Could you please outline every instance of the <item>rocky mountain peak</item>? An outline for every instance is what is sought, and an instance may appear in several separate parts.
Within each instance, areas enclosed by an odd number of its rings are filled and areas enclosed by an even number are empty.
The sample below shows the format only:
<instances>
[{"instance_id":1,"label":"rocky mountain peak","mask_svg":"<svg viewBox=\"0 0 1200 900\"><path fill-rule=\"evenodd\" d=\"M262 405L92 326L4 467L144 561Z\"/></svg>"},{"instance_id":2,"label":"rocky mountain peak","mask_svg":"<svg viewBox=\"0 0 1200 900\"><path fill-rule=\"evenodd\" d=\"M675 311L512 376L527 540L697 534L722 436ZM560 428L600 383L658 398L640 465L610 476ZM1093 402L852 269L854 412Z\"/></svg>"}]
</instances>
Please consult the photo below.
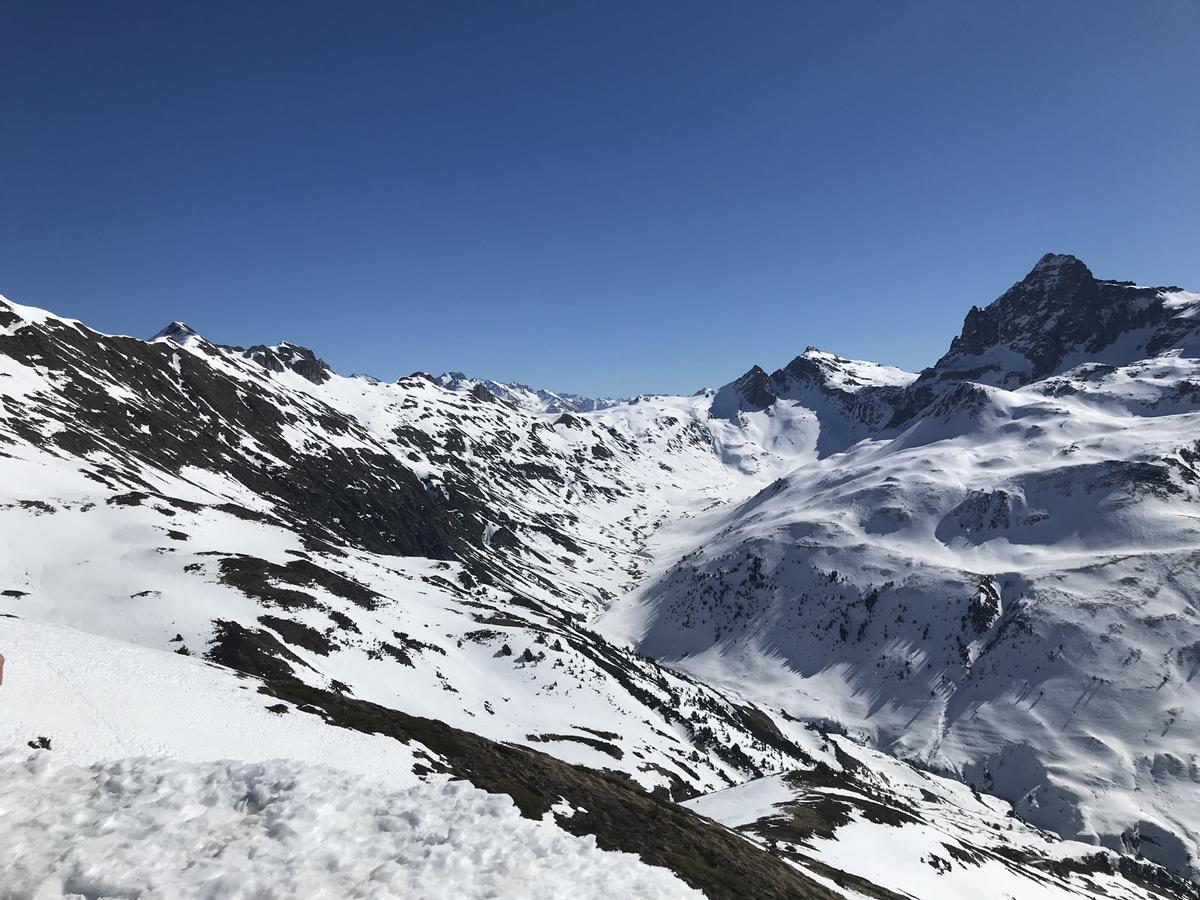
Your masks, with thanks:
<instances>
[{"instance_id":1,"label":"rocky mountain peak","mask_svg":"<svg viewBox=\"0 0 1200 900\"><path fill-rule=\"evenodd\" d=\"M502 402L482 383L476 383L468 392L471 397L482 402L491 403Z\"/></svg>"},{"instance_id":2,"label":"rocky mountain peak","mask_svg":"<svg viewBox=\"0 0 1200 900\"><path fill-rule=\"evenodd\" d=\"M272 372L293 371L314 384L322 384L331 377L330 367L309 348L287 342L283 342L275 346L255 345L242 352L243 356L253 360Z\"/></svg>"},{"instance_id":3,"label":"rocky mountain peak","mask_svg":"<svg viewBox=\"0 0 1200 900\"><path fill-rule=\"evenodd\" d=\"M201 337L190 325L180 321L173 321L153 336L152 340L164 339L182 345L191 339Z\"/></svg>"},{"instance_id":4,"label":"rocky mountain peak","mask_svg":"<svg viewBox=\"0 0 1200 900\"><path fill-rule=\"evenodd\" d=\"M1086 310L1104 301L1097 289L1097 281L1086 265L1080 259L1068 254L1047 253L1039 260L1022 281L1003 296L1018 297L1031 306L1040 300L1046 303L1045 311L1051 313L1073 309Z\"/></svg>"},{"instance_id":5,"label":"rocky mountain peak","mask_svg":"<svg viewBox=\"0 0 1200 900\"><path fill-rule=\"evenodd\" d=\"M1083 262L1070 254L1047 253L1039 259L1027 275L985 308L972 307L966 315L961 332L952 342L948 352L922 376L922 382L946 379L971 379L998 386L1018 386L1056 373L1071 359L1094 356L1113 345L1121 336L1141 328L1160 325L1165 318L1161 303L1154 302L1164 289L1141 287L1129 283L1097 279Z\"/></svg>"},{"instance_id":6,"label":"rocky mountain peak","mask_svg":"<svg viewBox=\"0 0 1200 900\"><path fill-rule=\"evenodd\" d=\"M1027 276L1026 280L1038 277L1057 277L1065 273L1085 273L1090 276L1090 271L1084 263L1073 255L1048 252L1041 257Z\"/></svg>"},{"instance_id":7,"label":"rocky mountain peak","mask_svg":"<svg viewBox=\"0 0 1200 900\"><path fill-rule=\"evenodd\" d=\"M734 420L741 412L766 409L777 401L778 397L772 389L771 376L758 365L754 365L742 376L719 389L714 396L710 408L710 415L719 418Z\"/></svg>"},{"instance_id":8,"label":"rocky mountain peak","mask_svg":"<svg viewBox=\"0 0 1200 900\"><path fill-rule=\"evenodd\" d=\"M771 379L767 372L758 365L755 365L734 383L738 393L752 406L762 408L775 402L777 398L771 387Z\"/></svg>"}]
</instances>

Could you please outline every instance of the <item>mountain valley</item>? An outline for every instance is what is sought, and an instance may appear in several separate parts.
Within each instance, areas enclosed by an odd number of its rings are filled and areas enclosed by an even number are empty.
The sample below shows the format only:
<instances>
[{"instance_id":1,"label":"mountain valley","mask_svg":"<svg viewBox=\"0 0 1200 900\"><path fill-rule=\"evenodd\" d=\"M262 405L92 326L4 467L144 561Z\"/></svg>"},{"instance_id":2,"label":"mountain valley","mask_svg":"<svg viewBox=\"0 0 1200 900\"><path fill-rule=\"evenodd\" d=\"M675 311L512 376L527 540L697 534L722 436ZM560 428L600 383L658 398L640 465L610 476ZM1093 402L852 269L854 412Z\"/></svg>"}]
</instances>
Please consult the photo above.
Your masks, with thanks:
<instances>
[{"instance_id":1,"label":"mountain valley","mask_svg":"<svg viewBox=\"0 0 1200 900\"><path fill-rule=\"evenodd\" d=\"M773 373L755 365L734 382L690 395L598 399L463 376L342 377L304 346L219 346L177 321L149 340L101 334L80 323L0 299L0 647L8 666L0 696L1 761L14 788L0 794L0 813L23 806L30 778L79 791L87 769L140 758L187 767L234 759L263 767L282 756L319 774L225 770L204 777L321 779L326 767L429 804L511 816L553 856L586 842L599 896L822 897L1200 897L1200 578L1200 293L1098 279L1078 258L1050 253L997 301L970 311L946 355L919 374L809 348ZM148 887L110 870L101 896L132 896ZM65 894L91 861L61 861Z\"/></svg>"}]
</instances>

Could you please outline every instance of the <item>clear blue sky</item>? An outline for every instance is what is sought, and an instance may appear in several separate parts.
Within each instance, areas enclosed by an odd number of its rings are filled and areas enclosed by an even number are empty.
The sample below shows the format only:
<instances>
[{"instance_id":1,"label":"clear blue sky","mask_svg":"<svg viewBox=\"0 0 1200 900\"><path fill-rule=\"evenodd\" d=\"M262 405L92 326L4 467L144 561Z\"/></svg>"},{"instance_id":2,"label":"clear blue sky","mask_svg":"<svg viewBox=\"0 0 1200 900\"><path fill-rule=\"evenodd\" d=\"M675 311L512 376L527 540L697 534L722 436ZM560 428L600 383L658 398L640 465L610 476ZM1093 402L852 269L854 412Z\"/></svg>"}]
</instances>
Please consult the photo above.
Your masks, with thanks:
<instances>
[{"instance_id":1,"label":"clear blue sky","mask_svg":"<svg viewBox=\"0 0 1200 900\"><path fill-rule=\"evenodd\" d=\"M68 2L5 2L0 10L0 293L116 332L146 335L178 317L216 341L245 344L289 339L312 346L338 369L386 376L449 369L590 393L685 391L734 378L754 363L777 367L808 345L919 369L942 353L970 305L990 302L1048 250L1077 253L1101 276L1200 288L1200 4L1194 0L1043 2L569 2Z\"/></svg>"}]
</instances>

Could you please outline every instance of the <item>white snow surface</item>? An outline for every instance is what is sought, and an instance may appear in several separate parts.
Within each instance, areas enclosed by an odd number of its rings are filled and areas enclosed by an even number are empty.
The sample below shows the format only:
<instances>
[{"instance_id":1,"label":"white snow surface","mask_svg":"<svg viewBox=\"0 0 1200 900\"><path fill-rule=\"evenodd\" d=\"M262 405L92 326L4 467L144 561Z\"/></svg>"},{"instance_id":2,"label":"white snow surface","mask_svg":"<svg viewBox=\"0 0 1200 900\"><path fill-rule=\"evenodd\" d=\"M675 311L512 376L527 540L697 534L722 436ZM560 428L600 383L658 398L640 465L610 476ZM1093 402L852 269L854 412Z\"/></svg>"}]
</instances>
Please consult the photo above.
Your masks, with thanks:
<instances>
[{"instance_id":1,"label":"white snow surface","mask_svg":"<svg viewBox=\"0 0 1200 900\"><path fill-rule=\"evenodd\" d=\"M522 818L509 797L487 793L459 781L399 788L343 771L291 761L190 763L142 757L80 766L59 763L53 752L41 752L0 754L0 899L60 897L229 900L391 898L527 898L531 900L702 897L665 870L643 865L635 855L600 851L592 837L575 837L550 824Z\"/></svg>"},{"instance_id":2,"label":"white snow surface","mask_svg":"<svg viewBox=\"0 0 1200 900\"><path fill-rule=\"evenodd\" d=\"M128 757L151 756L193 763L230 758L257 762L285 756L314 765L332 765L397 785L413 785L412 768L418 753L428 757L426 748L402 744L390 738L327 726L311 715L269 713L276 701L257 692L258 682L198 659L114 640L32 619L0 617L0 645L7 660L0 695L0 748L20 747L40 735L51 737L55 760L80 765Z\"/></svg>"},{"instance_id":3,"label":"white snow surface","mask_svg":"<svg viewBox=\"0 0 1200 900\"><path fill-rule=\"evenodd\" d=\"M435 776L421 783L411 769L424 748L332 726L301 712L269 712L276 701L257 692L255 680L189 658L125 644L40 622L0 617L0 636L8 661L0 696L0 792L0 898L212 898L273 898L700 897L668 871L647 866L630 854L600 851L591 837L572 837L552 823L522 818L509 798ZM51 750L25 750L25 742L43 735L51 740Z\"/></svg>"},{"instance_id":4,"label":"white snow surface","mask_svg":"<svg viewBox=\"0 0 1200 900\"><path fill-rule=\"evenodd\" d=\"M1118 850L1140 842L1140 853L1194 874L1200 853L1200 718L1200 619L1196 562L1200 557L1200 496L1193 449L1200 424L1193 388L1200 374L1200 359L1167 354L1110 370L1082 367L1014 391L970 385L934 413L796 467L751 498L663 528L651 539L661 565L602 616L603 629L697 678L801 718L832 721L884 749L997 792L1041 827Z\"/></svg>"}]
</instances>

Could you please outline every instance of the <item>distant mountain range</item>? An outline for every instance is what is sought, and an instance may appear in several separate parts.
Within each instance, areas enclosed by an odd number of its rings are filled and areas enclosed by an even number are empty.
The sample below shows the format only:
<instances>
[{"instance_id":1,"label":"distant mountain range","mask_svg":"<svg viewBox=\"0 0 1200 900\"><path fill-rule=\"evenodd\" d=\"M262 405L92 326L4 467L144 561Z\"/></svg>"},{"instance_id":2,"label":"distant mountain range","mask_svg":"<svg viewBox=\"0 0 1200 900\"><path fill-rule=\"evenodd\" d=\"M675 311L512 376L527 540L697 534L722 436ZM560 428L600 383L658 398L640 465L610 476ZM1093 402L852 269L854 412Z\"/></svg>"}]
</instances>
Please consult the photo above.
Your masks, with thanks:
<instances>
[{"instance_id":1,"label":"distant mountain range","mask_svg":"<svg viewBox=\"0 0 1200 900\"><path fill-rule=\"evenodd\" d=\"M535 389L519 383L506 383L483 379L473 379L459 372L449 372L436 377L438 383L450 390L468 393L481 386L498 399L524 410L537 413L594 412L626 403L624 399L602 398L588 398L574 393L560 393L545 389Z\"/></svg>"}]
</instances>

